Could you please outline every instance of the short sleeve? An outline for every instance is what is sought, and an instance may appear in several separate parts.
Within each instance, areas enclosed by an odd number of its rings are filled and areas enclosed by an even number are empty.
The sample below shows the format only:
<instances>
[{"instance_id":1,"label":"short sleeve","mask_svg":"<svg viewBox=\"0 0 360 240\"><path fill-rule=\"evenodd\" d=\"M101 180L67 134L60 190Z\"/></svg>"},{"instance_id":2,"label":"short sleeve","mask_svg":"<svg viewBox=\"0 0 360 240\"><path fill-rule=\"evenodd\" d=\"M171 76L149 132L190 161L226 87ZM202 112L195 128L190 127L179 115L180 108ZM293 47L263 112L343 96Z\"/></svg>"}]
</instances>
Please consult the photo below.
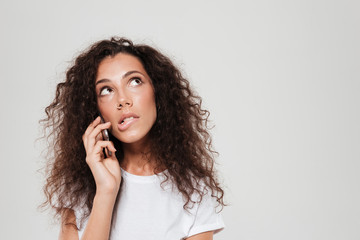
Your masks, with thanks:
<instances>
[{"instance_id":1,"label":"short sleeve","mask_svg":"<svg viewBox=\"0 0 360 240\"><path fill-rule=\"evenodd\" d=\"M204 232L210 231L214 231L214 234L219 232L224 229L225 225L222 216L220 212L221 208L214 197L211 197L210 192L209 194L204 195L202 200L197 209L195 219L193 224L189 232L188 237Z\"/></svg>"}]
</instances>

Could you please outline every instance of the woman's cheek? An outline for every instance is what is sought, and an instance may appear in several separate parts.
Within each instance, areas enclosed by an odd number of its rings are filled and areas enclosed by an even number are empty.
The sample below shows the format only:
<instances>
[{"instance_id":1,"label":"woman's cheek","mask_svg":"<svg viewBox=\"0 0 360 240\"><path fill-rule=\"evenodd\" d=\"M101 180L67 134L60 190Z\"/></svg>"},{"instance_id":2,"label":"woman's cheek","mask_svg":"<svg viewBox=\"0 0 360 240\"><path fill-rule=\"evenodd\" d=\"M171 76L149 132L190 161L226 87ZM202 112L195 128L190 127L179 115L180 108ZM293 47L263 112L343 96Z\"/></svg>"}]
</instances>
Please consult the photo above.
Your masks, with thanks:
<instances>
[{"instance_id":1,"label":"woman's cheek","mask_svg":"<svg viewBox=\"0 0 360 240\"><path fill-rule=\"evenodd\" d=\"M108 96L110 97L101 98L103 99L98 99L98 109L100 113L106 122L112 120L111 117L114 114L111 112L116 110L116 109L114 101L112 96Z\"/></svg>"}]
</instances>

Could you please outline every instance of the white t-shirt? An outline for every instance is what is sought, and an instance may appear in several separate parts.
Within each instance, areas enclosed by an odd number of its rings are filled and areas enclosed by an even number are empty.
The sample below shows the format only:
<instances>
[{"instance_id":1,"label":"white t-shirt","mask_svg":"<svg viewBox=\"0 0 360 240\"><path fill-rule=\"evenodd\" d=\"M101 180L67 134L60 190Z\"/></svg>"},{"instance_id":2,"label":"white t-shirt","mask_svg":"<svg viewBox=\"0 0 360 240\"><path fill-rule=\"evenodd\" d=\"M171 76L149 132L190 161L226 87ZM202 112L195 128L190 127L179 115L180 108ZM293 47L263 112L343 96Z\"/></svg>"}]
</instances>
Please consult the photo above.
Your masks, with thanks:
<instances>
[{"instance_id":1,"label":"white t-shirt","mask_svg":"<svg viewBox=\"0 0 360 240\"><path fill-rule=\"evenodd\" d=\"M210 196L210 193L204 196L200 204L196 203L192 209L186 210L183 208L184 202L182 194L178 192L175 186L168 180L162 187L161 184L165 178L164 174L148 176L141 176L130 174L122 169L122 184L113 215L110 240L180 240L203 232L210 231L219 232L224 228L224 224L219 209L214 209L217 205L216 200ZM87 222L85 221L83 227L79 232L79 239L81 238ZM79 211L75 211L78 222L81 214Z\"/></svg>"}]
</instances>

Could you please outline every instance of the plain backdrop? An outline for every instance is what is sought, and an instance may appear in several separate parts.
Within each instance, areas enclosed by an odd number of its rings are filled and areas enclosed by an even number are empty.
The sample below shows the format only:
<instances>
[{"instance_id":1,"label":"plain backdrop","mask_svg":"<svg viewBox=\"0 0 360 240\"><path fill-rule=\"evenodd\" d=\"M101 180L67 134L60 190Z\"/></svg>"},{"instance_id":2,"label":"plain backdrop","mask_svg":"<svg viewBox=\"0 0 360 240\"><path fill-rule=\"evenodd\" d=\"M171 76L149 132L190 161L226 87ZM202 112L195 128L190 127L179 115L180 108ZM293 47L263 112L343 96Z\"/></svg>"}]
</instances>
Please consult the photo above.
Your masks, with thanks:
<instances>
[{"instance_id":1,"label":"plain backdrop","mask_svg":"<svg viewBox=\"0 0 360 240\"><path fill-rule=\"evenodd\" d=\"M227 228L214 239L274 240L289 239L360 240L360 107L360 2L344 0L315 0L289 1L285 0L159 1L140 0L124 1L101 1L87 0L71 1L21 0L7 1L1 0L0 5L1 122L0 203L0 239L57 239L59 229L48 212L40 212L37 207L43 199L42 190L44 178L38 171L43 165L41 154L45 144L34 141L42 135L38 122L44 115L44 109L54 97L56 84L64 79L64 74L74 57L95 41L116 35L130 38L137 43L146 43L156 47L172 58L204 101L204 105L211 113L211 123L215 126L212 131L215 149L219 152L218 167L226 192L226 199L229 204L222 212Z\"/></svg>"}]
</instances>

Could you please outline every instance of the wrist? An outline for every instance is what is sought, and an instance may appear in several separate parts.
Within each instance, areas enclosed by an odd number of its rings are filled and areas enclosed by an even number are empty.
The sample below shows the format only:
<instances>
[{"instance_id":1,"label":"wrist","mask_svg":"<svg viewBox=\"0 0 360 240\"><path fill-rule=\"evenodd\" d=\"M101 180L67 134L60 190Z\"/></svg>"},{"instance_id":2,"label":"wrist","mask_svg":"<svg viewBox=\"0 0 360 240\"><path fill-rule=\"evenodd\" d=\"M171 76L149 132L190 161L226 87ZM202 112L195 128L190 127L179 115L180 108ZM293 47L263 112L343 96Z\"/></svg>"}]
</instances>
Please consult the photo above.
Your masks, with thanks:
<instances>
[{"instance_id":1,"label":"wrist","mask_svg":"<svg viewBox=\"0 0 360 240\"><path fill-rule=\"evenodd\" d=\"M120 188L120 183L116 183L112 182L111 183L107 182L106 184L96 184L96 195L100 195L106 197L116 197Z\"/></svg>"},{"instance_id":2,"label":"wrist","mask_svg":"<svg viewBox=\"0 0 360 240\"><path fill-rule=\"evenodd\" d=\"M97 202L101 202L103 204L105 203L114 204L116 200L118 191L107 191L97 190L95 194L94 201L94 205L96 201Z\"/></svg>"}]
</instances>

